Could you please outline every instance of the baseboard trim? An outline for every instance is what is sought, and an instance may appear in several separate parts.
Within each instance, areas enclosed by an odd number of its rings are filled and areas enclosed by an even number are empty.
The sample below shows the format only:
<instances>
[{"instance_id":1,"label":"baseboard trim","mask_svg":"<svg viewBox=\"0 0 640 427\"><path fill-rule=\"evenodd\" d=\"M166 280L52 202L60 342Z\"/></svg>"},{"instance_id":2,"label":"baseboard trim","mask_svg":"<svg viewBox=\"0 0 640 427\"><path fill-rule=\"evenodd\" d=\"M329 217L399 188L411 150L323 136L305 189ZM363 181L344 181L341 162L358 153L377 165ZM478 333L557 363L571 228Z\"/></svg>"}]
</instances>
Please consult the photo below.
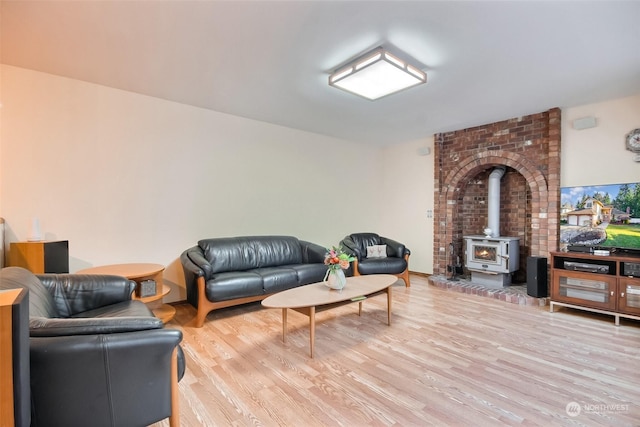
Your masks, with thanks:
<instances>
[{"instance_id":1,"label":"baseboard trim","mask_svg":"<svg viewBox=\"0 0 640 427\"><path fill-rule=\"evenodd\" d=\"M418 276L427 278L431 276L432 276L432 274L419 272L415 272L410 270L409 271L410 274Z\"/></svg>"}]
</instances>

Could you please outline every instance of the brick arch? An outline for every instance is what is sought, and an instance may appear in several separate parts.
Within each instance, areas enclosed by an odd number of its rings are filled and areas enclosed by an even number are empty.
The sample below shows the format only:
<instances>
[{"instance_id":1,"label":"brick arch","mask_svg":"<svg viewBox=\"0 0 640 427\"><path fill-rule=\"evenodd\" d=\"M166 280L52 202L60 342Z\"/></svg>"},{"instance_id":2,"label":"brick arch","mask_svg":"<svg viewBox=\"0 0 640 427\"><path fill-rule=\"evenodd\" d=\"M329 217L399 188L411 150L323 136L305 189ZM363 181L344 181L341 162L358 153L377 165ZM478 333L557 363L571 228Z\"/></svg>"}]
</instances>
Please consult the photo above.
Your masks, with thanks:
<instances>
[{"instance_id":1,"label":"brick arch","mask_svg":"<svg viewBox=\"0 0 640 427\"><path fill-rule=\"evenodd\" d=\"M535 164L525 157L517 153L500 150L491 150L466 157L458 161L457 166L448 173L443 181L447 183L442 189L440 196L441 206L446 206L446 215L444 219L444 234L453 238L457 224L459 211L458 204L461 198L461 188L468 180L482 171L492 166L507 166L515 170L524 177L531 194L531 239L530 254L534 256L546 256L548 251L548 237L546 233L548 229L548 196L549 192L547 180L544 175Z\"/></svg>"},{"instance_id":2,"label":"brick arch","mask_svg":"<svg viewBox=\"0 0 640 427\"><path fill-rule=\"evenodd\" d=\"M519 172L524 178L528 184L532 195L532 203L537 201L539 209L541 200L546 201L548 189L546 179L534 164L526 158L516 153L497 150L470 156L460 161L457 168L453 169L445 178L445 182L450 183L445 191L445 201L456 200L450 196L458 188L460 183L490 166L498 166L502 165L510 167Z\"/></svg>"}]
</instances>

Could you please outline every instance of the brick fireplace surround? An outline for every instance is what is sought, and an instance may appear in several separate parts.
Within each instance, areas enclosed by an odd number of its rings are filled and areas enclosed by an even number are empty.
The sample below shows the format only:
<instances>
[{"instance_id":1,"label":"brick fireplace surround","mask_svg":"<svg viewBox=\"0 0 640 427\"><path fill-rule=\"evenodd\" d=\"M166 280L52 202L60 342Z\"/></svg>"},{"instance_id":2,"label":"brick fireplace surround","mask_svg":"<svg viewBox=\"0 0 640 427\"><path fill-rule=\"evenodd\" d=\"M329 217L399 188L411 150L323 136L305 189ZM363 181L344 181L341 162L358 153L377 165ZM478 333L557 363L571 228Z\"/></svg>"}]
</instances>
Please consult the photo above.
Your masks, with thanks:
<instances>
[{"instance_id":1,"label":"brick fireplace surround","mask_svg":"<svg viewBox=\"0 0 640 427\"><path fill-rule=\"evenodd\" d=\"M460 264L464 264L463 235L482 235L487 223L487 198L489 173L497 166L506 166L506 172L500 182L500 236L520 237L520 268L513 276L513 283L522 283L526 281L526 259L530 256L549 257L549 252L557 249L559 240L561 112L557 107L548 111L472 128L435 135L434 154L435 158L434 257L434 276L448 276L447 265L451 264L450 245L454 248L454 263L459 256Z\"/></svg>"}]
</instances>

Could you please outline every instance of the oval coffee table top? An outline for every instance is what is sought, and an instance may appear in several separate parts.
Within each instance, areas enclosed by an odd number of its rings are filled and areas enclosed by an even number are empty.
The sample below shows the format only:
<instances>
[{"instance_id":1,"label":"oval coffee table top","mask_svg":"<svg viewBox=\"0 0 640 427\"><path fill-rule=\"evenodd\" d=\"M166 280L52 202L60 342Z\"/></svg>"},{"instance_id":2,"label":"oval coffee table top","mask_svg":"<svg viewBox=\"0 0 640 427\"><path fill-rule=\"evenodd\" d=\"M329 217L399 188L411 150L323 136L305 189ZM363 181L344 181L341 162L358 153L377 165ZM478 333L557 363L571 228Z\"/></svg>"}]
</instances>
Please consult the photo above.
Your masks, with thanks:
<instances>
[{"instance_id":1,"label":"oval coffee table top","mask_svg":"<svg viewBox=\"0 0 640 427\"><path fill-rule=\"evenodd\" d=\"M322 282L301 286L283 291L270 296L262 301L262 305L269 308L297 308L317 306L350 300L354 298L371 294L387 288L392 285L398 280L397 276L385 274L371 275L348 277L345 287L341 290L335 290L328 287Z\"/></svg>"}]
</instances>

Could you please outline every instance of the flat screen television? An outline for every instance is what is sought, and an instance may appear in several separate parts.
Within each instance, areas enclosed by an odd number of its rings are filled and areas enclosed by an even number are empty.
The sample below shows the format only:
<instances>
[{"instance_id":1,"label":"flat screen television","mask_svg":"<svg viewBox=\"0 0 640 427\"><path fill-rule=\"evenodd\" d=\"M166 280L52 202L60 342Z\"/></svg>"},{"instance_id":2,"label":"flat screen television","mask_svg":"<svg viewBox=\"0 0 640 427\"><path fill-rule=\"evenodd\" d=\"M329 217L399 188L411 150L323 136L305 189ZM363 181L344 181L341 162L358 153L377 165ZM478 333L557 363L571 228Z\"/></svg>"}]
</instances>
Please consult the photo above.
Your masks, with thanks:
<instances>
[{"instance_id":1,"label":"flat screen television","mask_svg":"<svg viewBox=\"0 0 640 427\"><path fill-rule=\"evenodd\" d=\"M640 255L640 183L633 183L597 185L589 186L561 187L560 232L560 249L569 251L592 252L596 250L605 250L619 254L627 253Z\"/></svg>"}]
</instances>

